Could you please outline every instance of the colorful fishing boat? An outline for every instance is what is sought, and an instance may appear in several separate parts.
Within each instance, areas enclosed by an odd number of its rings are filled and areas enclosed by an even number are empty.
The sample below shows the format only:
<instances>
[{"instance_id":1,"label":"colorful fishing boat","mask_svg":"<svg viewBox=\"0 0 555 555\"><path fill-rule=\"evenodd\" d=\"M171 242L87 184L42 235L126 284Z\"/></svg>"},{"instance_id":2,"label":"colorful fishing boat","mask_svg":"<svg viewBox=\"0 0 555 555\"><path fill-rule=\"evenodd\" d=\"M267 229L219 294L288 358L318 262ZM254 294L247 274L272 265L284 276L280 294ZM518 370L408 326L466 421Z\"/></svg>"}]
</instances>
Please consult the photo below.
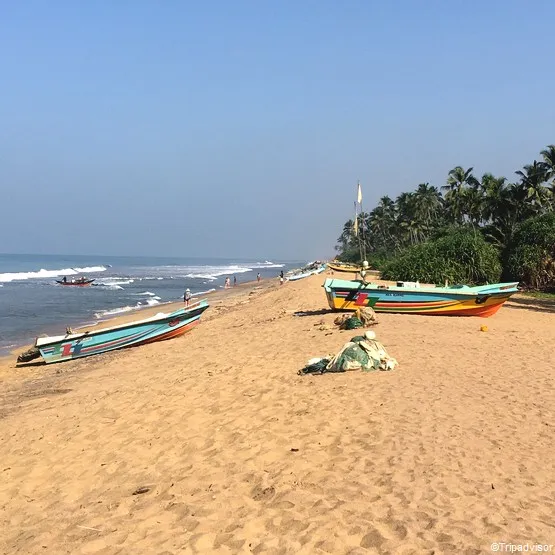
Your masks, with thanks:
<instances>
[{"instance_id":1,"label":"colorful fishing boat","mask_svg":"<svg viewBox=\"0 0 555 555\"><path fill-rule=\"evenodd\" d=\"M188 308L184 308L170 313L160 313L149 318L102 329L89 331L82 333L70 333L61 336L43 337L37 338L34 349L23 354L18 357L18 362L27 362L41 356L46 363L59 362L98 354L114 350L173 338L184 334L198 324L202 314L209 306L207 301L203 300Z\"/></svg>"},{"instance_id":2,"label":"colorful fishing boat","mask_svg":"<svg viewBox=\"0 0 555 555\"><path fill-rule=\"evenodd\" d=\"M327 262L327 266L334 271L343 272L358 273L361 269L361 265L350 263L346 263L337 261Z\"/></svg>"},{"instance_id":3,"label":"colorful fishing boat","mask_svg":"<svg viewBox=\"0 0 555 555\"><path fill-rule=\"evenodd\" d=\"M513 295L518 292L518 282L493 284L473 287L467 286L435 287L401 282L393 286L366 284L359 280L352 281L333 279L326 279L323 285L329 305L333 310L355 310L362 307L371 307L377 312L419 314L474 316L487 317L492 316Z\"/></svg>"},{"instance_id":4,"label":"colorful fishing boat","mask_svg":"<svg viewBox=\"0 0 555 555\"><path fill-rule=\"evenodd\" d=\"M56 279L56 283L57 283L64 286L76 286L80 287L87 286L91 285L95 280L95 279L80 278L76 280L72 280L68 281L67 279L57 280Z\"/></svg>"}]
</instances>

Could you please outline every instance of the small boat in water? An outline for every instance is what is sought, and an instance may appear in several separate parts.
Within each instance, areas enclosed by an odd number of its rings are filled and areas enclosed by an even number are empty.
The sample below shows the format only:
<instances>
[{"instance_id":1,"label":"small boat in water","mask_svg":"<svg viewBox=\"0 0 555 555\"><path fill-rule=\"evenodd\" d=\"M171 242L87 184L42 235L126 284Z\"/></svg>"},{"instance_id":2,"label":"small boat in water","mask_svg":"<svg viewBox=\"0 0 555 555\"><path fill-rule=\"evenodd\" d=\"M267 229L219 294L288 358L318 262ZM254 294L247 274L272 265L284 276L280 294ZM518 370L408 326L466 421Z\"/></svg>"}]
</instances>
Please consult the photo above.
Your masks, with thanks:
<instances>
[{"instance_id":1,"label":"small boat in water","mask_svg":"<svg viewBox=\"0 0 555 555\"><path fill-rule=\"evenodd\" d=\"M68 280L64 278L64 279L60 280L56 280L56 284L57 283L64 286L80 286L78 287L88 286L92 284L95 280L96 279L89 279L82 277L84 278L79 278L76 280Z\"/></svg>"},{"instance_id":2,"label":"small boat in water","mask_svg":"<svg viewBox=\"0 0 555 555\"><path fill-rule=\"evenodd\" d=\"M446 287L422 286L416 283L399 282L393 286L366 284L360 280L351 281L334 279L326 279L323 285L330 308L337 310L354 310L368 306L379 312L419 314L473 316L488 317L496 313L503 304L513 295L518 292L518 282L493 284L471 287L466 285Z\"/></svg>"},{"instance_id":3,"label":"small boat in water","mask_svg":"<svg viewBox=\"0 0 555 555\"><path fill-rule=\"evenodd\" d=\"M73 333L69 329L67 335L37 338L34 348L24 353L18 357L18 362L27 362L41 356L46 363L58 362L102 353L114 350L173 338L182 335L198 324L202 314L209 306L205 299L193 305L170 313L160 313L148 318L111 327L79 333Z\"/></svg>"}]
</instances>

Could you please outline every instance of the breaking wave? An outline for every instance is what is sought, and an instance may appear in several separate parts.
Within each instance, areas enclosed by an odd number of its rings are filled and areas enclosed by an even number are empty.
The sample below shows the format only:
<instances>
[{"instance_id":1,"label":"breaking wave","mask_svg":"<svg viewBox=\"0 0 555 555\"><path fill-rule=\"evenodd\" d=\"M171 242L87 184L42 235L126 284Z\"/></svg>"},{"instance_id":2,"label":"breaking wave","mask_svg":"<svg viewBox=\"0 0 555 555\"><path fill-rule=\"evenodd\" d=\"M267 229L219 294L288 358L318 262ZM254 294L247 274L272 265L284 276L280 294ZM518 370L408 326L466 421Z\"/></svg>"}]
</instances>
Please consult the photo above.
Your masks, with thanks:
<instances>
[{"instance_id":1,"label":"breaking wave","mask_svg":"<svg viewBox=\"0 0 555 555\"><path fill-rule=\"evenodd\" d=\"M73 268L67 268L52 270L41 269L34 272L26 272L4 273L0 274L0 282L7 282L32 279L37 279L54 278L65 275L89 274L106 271L106 266L91 266L93 267Z\"/></svg>"},{"instance_id":2,"label":"breaking wave","mask_svg":"<svg viewBox=\"0 0 555 555\"><path fill-rule=\"evenodd\" d=\"M203 295L216 291L216 289L214 288L212 288L205 291L195 292L197 293L192 293L193 298L194 297Z\"/></svg>"},{"instance_id":3,"label":"breaking wave","mask_svg":"<svg viewBox=\"0 0 555 555\"><path fill-rule=\"evenodd\" d=\"M95 312L94 317L98 319L104 318L108 316L112 316L141 309L160 304L160 297L155 296L144 301L140 301L135 305L131 306L127 306Z\"/></svg>"},{"instance_id":4,"label":"breaking wave","mask_svg":"<svg viewBox=\"0 0 555 555\"><path fill-rule=\"evenodd\" d=\"M112 286L121 285L125 285L129 284L134 283L134 279L129 279L113 278L107 277L100 281L96 281L97 285Z\"/></svg>"}]
</instances>

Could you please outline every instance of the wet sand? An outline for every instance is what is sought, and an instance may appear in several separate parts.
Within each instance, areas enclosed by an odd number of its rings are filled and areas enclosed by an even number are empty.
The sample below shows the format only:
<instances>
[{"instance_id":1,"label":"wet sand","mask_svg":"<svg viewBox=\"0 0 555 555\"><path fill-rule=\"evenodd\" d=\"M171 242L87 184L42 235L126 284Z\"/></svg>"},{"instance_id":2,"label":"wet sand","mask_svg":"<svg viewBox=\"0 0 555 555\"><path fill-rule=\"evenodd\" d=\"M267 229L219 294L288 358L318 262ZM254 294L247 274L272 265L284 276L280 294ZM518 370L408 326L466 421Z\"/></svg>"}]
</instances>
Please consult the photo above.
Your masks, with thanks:
<instances>
[{"instance_id":1,"label":"wet sand","mask_svg":"<svg viewBox=\"0 0 555 555\"><path fill-rule=\"evenodd\" d=\"M211 305L196 329L181 338L65 363L14 368L14 357L0 364L0 549L2 553L155 553L389 553L393 554L490 553L491 542L555 544L555 493L553 451L555 440L555 303L518 296L490 319L381 314L374 331L400 365L393 372L296 375L309 358L336 352L354 333L335 329L321 286L326 274L279 286L277 281L251 284L209 297Z\"/></svg>"}]
</instances>

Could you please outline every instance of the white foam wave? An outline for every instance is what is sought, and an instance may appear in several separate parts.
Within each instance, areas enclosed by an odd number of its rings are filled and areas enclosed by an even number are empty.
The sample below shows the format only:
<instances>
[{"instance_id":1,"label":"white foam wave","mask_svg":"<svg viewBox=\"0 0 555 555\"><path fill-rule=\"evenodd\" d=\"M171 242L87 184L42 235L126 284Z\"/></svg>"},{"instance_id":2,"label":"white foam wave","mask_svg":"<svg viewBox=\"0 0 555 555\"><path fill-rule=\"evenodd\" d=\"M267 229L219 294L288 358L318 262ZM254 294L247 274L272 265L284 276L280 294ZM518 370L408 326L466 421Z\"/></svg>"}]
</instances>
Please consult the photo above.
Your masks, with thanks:
<instances>
[{"instance_id":1,"label":"white foam wave","mask_svg":"<svg viewBox=\"0 0 555 555\"><path fill-rule=\"evenodd\" d=\"M193 297L204 295L213 292L217 290L215 288L211 288L211 289L204 291L197 292L192 294Z\"/></svg>"},{"instance_id":2,"label":"white foam wave","mask_svg":"<svg viewBox=\"0 0 555 555\"><path fill-rule=\"evenodd\" d=\"M94 313L94 317L98 319L108 316L116 315L134 310L135 310L139 307L126 306L125 307L121 307L109 310L100 311Z\"/></svg>"},{"instance_id":3,"label":"white foam wave","mask_svg":"<svg viewBox=\"0 0 555 555\"><path fill-rule=\"evenodd\" d=\"M136 305L132 306L127 305L127 306L96 312L94 314L94 318L99 319L109 316L112 316L149 307L150 306L154 306L160 303L160 298L158 297L156 298L150 298L143 302L139 301Z\"/></svg>"},{"instance_id":4,"label":"white foam wave","mask_svg":"<svg viewBox=\"0 0 555 555\"><path fill-rule=\"evenodd\" d=\"M65 275L89 274L93 273L106 271L106 267L102 266L92 266L94 267L72 268L68 268L53 270L40 269L39 271L33 272L26 272L4 273L0 274L0 282L8 282L21 280L36 279L53 278Z\"/></svg>"},{"instance_id":5,"label":"white foam wave","mask_svg":"<svg viewBox=\"0 0 555 555\"><path fill-rule=\"evenodd\" d=\"M234 265L223 267L217 267L205 266L196 268L194 267L188 267L189 272L182 277L193 279L201 279L213 281L224 275L228 275L246 273L252 271L252 267Z\"/></svg>"},{"instance_id":6,"label":"white foam wave","mask_svg":"<svg viewBox=\"0 0 555 555\"><path fill-rule=\"evenodd\" d=\"M285 265L267 260L263 262L233 262L229 264L213 265L185 265L181 266L177 265L158 266L149 269L149 272L154 272L145 277L135 278L139 281L145 280L180 279L199 279L203 280L214 281L223 276L230 276L236 274L241 274L264 269L275 268L281 268Z\"/></svg>"},{"instance_id":7,"label":"white foam wave","mask_svg":"<svg viewBox=\"0 0 555 555\"><path fill-rule=\"evenodd\" d=\"M131 295L138 296L148 296L155 297L156 295L156 294L149 291L145 291L145 292L138 293L134 293Z\"/></svg>"},{"instance_id":8,"label":"white foam wave","mask_svg":"<svg viewBox=\"0 0 555 555\"><path fill-rule=\"evenodd\" d=\"M119 278L109 278L109 277L97 282L98 285L104 285L108 286L123 285L134 283L134 279L123 279L123 280Z\"/></svg>"},{"instance_id":9,"label":"white foam wave","mask_svg":"<svg viewBox=\"0 0 555 555\"><path fill-rule=\"evenodd\" d=\"M266 260L264 263L260 263L259 265L255 264L256 267L265 268L280 268L285 266L285 264L276 263L269 261Z\"/></svg>"}]
</instances>

